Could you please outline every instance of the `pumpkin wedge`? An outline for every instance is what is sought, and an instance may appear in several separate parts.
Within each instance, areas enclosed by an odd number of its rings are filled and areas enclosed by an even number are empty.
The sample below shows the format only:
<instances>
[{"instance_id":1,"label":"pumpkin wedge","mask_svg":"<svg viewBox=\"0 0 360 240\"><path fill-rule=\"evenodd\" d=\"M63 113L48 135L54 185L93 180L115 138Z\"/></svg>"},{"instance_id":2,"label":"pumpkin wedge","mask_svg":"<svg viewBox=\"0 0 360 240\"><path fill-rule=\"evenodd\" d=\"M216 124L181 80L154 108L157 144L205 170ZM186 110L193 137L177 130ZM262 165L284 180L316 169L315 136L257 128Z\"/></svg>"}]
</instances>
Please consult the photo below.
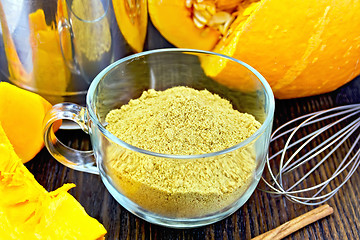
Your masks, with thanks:
<instances>
[{"instance_id":1,"label":"pumpkin wedge","mask_svg":"<svg viewBox=\"0 0 360 240\"><path fill-rule=\"evenodd\" d=\"M67 191L76 185L72 184L66 184L62 187L52 192L48 192L37 182L33 176L22 163L20 159L16 154L2 127L0 121L0 197L0 235L0 239L28 240L39 239L102 239L106 233L105 228L96 220L87 215L83 208Z\"/></svg>"},{"instance_id":2,"label":"pumpkin wedge","mask_svg":"<svg viewBox=\"0 0 360 240\"><path fill-rule=\"evenodd\" d=\"M196 26L195 17L198 21L199 14L195 14L196 5L212 2L216 7L216 12L226 12L234 17L229 24L223 24L215 27L221 34L221 38L212 51L225 54L248 63L260 72L267 80L274 91L275 97L283 99L310 96L333 91L356 77L360 72L360 32L353 29L360 29L360 1L342 1L280 0L242 1L238 3L232 0L233 8L218 8L219 2L225 3L227 1L218 1L178 0L177 6L182 9L167 8L177 12L175 13L163 13L167 1L151 0L149 4L149 13L166 14L175 16L190 10L193 21L185 22L189 15L183 14L176 20L184 25L189 24ZM243 82L239 80L237 68L229 61L219 62L210 60L201 64L208 75L225 84L235 87L241 88ZM171 42L178 47L187 47L185 43L191 39L195 39L190 33L178 36L179 40ZM164 37L170 40L172 32L163 30L168 24L157 21L158 26L155 25ZM207 19L201 29L214 28L211 20ZM150 19L162 18L155 15ZM203 44L208 40L202 38ZM185 1L189 3L185 7ZM157 9L151 11L152 7Z\"/></svg>"},{"instance_id":3,"label":"pumpkin wedge","mask_svg":"<svg viewBox=\"0 0 360 240\"><path fill-rule=\"evenodd\" d=\"M144 44L146 35L147 23L148 23L147 2L146 0L113 0L113 6L116 19L122 34L132 49L140 53L143 49Z\"/></svg>"},{"instance_id":4,"label":"pumpkin wedge","mask_svg":"<svg viewBox=\"0 0 360 240\"><path fill-rule=\"evenodd\" d=\"M8 138L14 147L15 151L24 163L30 160L41 150L44 145L42 133L43 129L42 122L43 124L43 119L46 113L52 106L51 104L39 95L15 86L6 82L0 82L0 120Z\"/></svg>"}]
</instances>

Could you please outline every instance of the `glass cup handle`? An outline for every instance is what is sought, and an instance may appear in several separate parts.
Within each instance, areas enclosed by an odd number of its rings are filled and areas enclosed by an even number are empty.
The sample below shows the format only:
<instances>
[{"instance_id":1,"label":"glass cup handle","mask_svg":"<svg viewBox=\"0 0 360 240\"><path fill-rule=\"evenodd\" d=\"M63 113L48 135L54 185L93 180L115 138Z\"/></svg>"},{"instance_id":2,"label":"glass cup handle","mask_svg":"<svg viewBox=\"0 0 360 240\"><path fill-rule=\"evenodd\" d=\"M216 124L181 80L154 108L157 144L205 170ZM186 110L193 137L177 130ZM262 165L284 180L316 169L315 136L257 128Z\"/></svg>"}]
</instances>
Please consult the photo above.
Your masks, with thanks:
<instances>
[{"instance_id":1,"label":"glass cup handle","mask_svg":"<svg viewBox=\"0 0 360 240\"><path fill-rule=\"evenodd\" d=\"M67 18L61 16L58 22L58 30L60 46L61 53L65 63L70 70L72 72L76 74L80 74L79 66L78 65L76 61L73 40L73 36L74 36L71 24L70 23ZM66 46L65 46L67 38L67 35L62 35L66 33L65 31L67 31L69 35L68 48L70 48L71 56L68 56L68 51L70 50L66 50Z\"/></svg>"},{"instance_id":2,"label":"glass cup handle","mask_svg":"<svg viewBox=\"0 0 360 240\"><path fill-rule=\"evenodd\" d=\"M54 123L59 120L69 120L73 121L79 125L84 132L89 133L88 122L86 112L86 108L80 106L76 104L70 103L61 103L53 106L51 110L47 113L44 119L44 130L43 134L45 146L53 157L61 163L66 166L73 169L81 171L95 174L99 174L99 173L93 151L84 151L76 150L65 145L56 138L53 128Z\"/></svg>"}]
</instances>

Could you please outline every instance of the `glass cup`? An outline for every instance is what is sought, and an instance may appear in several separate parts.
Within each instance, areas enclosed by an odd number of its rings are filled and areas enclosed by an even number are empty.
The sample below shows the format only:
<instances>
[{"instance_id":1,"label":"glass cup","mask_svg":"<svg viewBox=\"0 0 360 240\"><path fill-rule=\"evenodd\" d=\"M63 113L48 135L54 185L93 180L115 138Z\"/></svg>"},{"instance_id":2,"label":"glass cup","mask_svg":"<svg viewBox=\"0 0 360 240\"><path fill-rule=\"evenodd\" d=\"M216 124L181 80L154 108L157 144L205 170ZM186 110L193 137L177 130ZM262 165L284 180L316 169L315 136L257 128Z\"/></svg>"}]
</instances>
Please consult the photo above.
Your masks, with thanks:
<instances>
[{"instance_id":1,"label":"glass cup","mask_svg":"<svg viewBox=\"0 0 360 240\"><path fill-rule=\"evenodd\" d=\"M227 56L205 51L185 49L162 49L135 54L117 61L100 72L91 84L87 94L86 107L71 103L62 103L55 105L48 113L44 122L44 134L45 144L50 153L64 165L77 170L100 175L103 182L114 198L125 208L137 216L149 222L175 228L186 228L202 226L218 221L232 214L247 201L255 189L262 174L268 148L274 113L274 99L272 91L265 79L254 69L245 63ZM148 151L131 145L117 138L107 130L105 118L108 112L118 108L141 95L143 91L150 89L164 90L176 86L187 86L199 90L206 89L230 101L234 109L251 114L261 123L261 127L247 139L229 148L216 152L198 155L172 155ZM52 127L55 122L63 119L75 121L84 131L90 135L93 151L79 151L63 145L56 137ZM229 73L210 77L214 68L223 63L232 64L233 74L229 80ZM245 178L241 169L248 162L252 162L254 167ZM241 183L236 180L243 179Z\"/></svg>"}]
</instances>

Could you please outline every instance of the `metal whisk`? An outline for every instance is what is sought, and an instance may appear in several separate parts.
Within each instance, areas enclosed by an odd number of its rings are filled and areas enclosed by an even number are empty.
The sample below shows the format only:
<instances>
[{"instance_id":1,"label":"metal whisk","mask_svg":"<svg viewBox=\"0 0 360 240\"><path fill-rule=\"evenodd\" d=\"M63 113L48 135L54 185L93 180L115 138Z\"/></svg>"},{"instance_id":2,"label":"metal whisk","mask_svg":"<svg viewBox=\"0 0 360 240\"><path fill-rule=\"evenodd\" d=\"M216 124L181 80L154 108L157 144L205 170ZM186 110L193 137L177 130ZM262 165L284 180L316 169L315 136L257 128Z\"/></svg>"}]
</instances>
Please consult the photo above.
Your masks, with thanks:
<instances>
[{"instance_id":1,"label":"metal whisk","mask_svg":"<svg viewBox=\"0 0 360 240\"><path fill-rule=\"evenodd\" d=\"M268 170L268 174L264 174L262 179L268 188L264 191L275 194L283 195L291 201L307 205L315 205L322 204L334 195L348 180L356 170L360 163L360 136L359 132L360 128L360 104L352 104L333 108L308 114L292 120L281 126L272 133L271 140L271 146L280 150L273 154L268 156L264 173ZM306 132L312 127L318 129L311 132ZM337 161L340 157L342 161Z\"/></svg>"}]
</instances>

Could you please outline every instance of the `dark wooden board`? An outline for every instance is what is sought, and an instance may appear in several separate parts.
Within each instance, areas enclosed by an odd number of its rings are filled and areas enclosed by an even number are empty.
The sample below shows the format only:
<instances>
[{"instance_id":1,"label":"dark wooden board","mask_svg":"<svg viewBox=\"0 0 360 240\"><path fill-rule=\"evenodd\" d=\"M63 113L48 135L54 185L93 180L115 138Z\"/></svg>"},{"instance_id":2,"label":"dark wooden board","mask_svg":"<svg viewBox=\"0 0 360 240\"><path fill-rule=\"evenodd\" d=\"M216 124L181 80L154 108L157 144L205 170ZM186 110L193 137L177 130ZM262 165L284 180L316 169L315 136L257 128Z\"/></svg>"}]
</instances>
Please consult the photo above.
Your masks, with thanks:
<instances>
[{"instance_id":1,"label":"dark wooden board","mask_svg":"<svg viewBox=\"0 0 360 240\"><path fill-rule=\"evenodd\" d=\"M185 230L179 230L167 228L151 224L134 216L117 203L108 192L102 183L99 176L75 171L63 166L51 157L47 150L43 149L35 158L26 165L40 183L49 191L56 189L65 183L72 182L78 186L69 192L83 205L89 215L97 219L104 225L108 232L106 239L249 239L276 227L283 223L304 213L314 208L293 203L283 198L267 194L257 189L246 204L229 217L219 222L203 227ZM332 215L308 226L291 235L287 239L360 239L360 172L356 171L352 177L328 203L335 210ZM357 78L343 87L331 93L306 98L287 100L276 100L276 110L274 122L274 128L295 117L314 111L341 105L360 102L360 78ZM64 142L72 147L85 150L91 148L88 136L80 130L59 130L58 135Z\"/></svg>"}]
</instances>

